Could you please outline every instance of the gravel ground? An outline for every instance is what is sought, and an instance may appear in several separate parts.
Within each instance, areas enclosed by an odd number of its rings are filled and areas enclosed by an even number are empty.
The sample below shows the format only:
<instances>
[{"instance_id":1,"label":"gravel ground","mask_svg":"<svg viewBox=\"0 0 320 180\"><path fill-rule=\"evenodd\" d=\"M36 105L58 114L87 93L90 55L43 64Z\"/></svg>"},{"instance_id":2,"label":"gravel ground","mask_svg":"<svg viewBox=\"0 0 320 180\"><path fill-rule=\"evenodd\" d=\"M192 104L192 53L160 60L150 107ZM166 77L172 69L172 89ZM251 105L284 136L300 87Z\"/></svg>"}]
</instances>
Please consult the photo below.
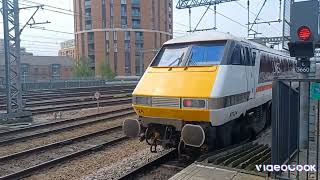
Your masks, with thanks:
<instances>
[{"instance_id":1,"label":"gravel ground","mask_svg":"<svg viewBox=\"0 0 320 180\"><path fill-rule=\"evenodd\" d=\"M148 147L145 142L140 142L136 139L131 139L127 141L106 149L102 151L80 158L74 160L56 167L44 171L40 174L34 175L25 179L32 180L38 180L69 179L79 179L83 180L100 179L115 179L119 177L125 173L141 165L151 159L156 157L160 155L160 151L156 154L150 152Z\"/></svg>"},{"instance_id":2,"label":"gravel ground","mask_svg":"<svg viewBox=\"0 0 320 180\"><path fill-rule=\"evenodd\" d=\"M160 166L162 167L157 168L154 170L143 176L137 177L137 179L142 180L151 180L149 179L156 180L166 180L172 177L180 171L180 169L174 168L164 167Z\"/></svg>"},{"instance_id":3,"label":"gravel ground","mask_svg":"<svg viewBox=\"0 0 320 180\"><path fill-rule=\"evenodd\" d=\"M49 108L65 108L66 106L69 107L82 105L95 104L97 103L90 101L83 101L85 102L71 103L61 104L53 105L49 105L34 107L29 107L25 109L28 110L41 110ZM129 97L116 97L116 98L105 100L101 100L100 102L101 104L106 103L110 103L123 100L131 100L131 98Z\"/></svg>"},{"instance_id":4,"label":"gravel ground","mask_svg":"<svg viewBox=\"0 0 320 180\"><path fill-rule=\"evenodd\" d=\"M272 135L272 131L270 126L268 129L267 129L257 136L257 138L254 142L258 143L259 144L268 144L271 148Z\"/></svg>"},{"instance_id":5,"label":"gravel ground","mask_svg":"<svg viewBox=\"0 0 320 180\"><path fill-rule=\"evenodd\" d=\"M124 105L119 105L103 107L100 107L98 112L98 108L91 108L75 110L62 112L62 117L57 119L55 119L54 113L45 114L37 115L33 117L34 123L40 123L56 121L60 121L66 119L76 118L84 116L92 115L93 114L107 112L109 111L118 109L131 106L131 104L128 104Z\"/></svg>"},{"instance_id":6,"label":"gravel ground","mask_svg":"<svg viewBox=\"0 0 320 180\"><path fill-rule=\"evenodd\" d=\"M85 134L89 133L94 132L119 125L121 125L124 119L132 117L135 117L135 115L131 116L130 116L113 120L106 122L102 122L98 123L88 126L80 128L76 128L71 130L57 133L46 136L33 139L14 144L10 144L5 146L0 147L0 156L4 156L10 154L16 153L25 150L48 144L75 137Z\"/></svg>"},{"instance_id":7,"label":"gravel ground","mask_svg":"<svg viewBox=\"0 0 320 180\"><path fill-rule=\"evenodd\" d=\"M69 144L63 145L65 146L56 147L52 149L40 152L30 154L14 159L1 162L0 163L0 176L3 176L10 173L13 173L20 169L23 169L52 160L53 159L67 155L76 152L80 151L84 149L104 143L118 138L123 136L121 129L119 130L115 130L111 131L108 133L83 140Z\"/></svg>"}]
</instances>

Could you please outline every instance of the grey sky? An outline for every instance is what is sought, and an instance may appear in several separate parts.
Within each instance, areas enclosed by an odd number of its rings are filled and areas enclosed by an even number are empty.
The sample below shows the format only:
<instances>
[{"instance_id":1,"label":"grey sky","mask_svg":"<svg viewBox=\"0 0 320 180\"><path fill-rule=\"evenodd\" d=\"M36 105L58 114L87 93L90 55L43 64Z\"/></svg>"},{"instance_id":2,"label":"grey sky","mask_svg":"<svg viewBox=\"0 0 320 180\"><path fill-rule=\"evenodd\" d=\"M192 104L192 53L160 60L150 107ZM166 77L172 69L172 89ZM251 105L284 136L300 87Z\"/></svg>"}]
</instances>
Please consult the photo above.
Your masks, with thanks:
<instances>
[{"instance_id":1,"label":"grey sky","mask_svg":"<svg viewBox=\"0 0 320 180\"><path fill-rule=\"evenodd\" d=\"M52 32L43 30L26 28L23 33L22 38L22 46L27 48L27 52L32 52L36 55L48 55L53 56L57 54L60 45L59 43L65 40L71 39L74 37L71 33L74 31L73 16L49 11L45 9L39 11L35 17L36 22L50 21L50 24L42 25L38 25L47 29L65 32L65 33ZM219 31L225 32L229 32L232 34L245 37L247 34L247 29L244 27L247 22L247 10L239 5L246 7L247 0L240 0L236 2L226 3L218 5L217 10L220 13L233 19L234 20L239 22L242 26L218 14L217 17L217 26ZM174 20L174 35L175 37L184 35L188 29L188 10L179 10L174 8L173 18ZM279 17L279 0L268 0L260 16L260 20L277 20ZM36 2L61 8L73 10L73 0L20 0L21 6L34 4L31 2ZM260 25L256 30L264 34L259 36L281 36L282 23L276 23L271 25L266 24ZM213 16L213 11L209 10L207 14L202 21L198 28L212 28L214 23ZM192 26L195 26L205 10L205 7L200 7L192 9ZM251 6L251 12L250 16L251 22L256 17L252 14L257 14L263 2L260 0L250 0ZM22 24L26 22L34 10L22 10L20 17L20 23ZM178 0L174 0L174 6L177 4ZM2 34L3 31L2 26L0 29Z\"/></svg>"}]
</instances>

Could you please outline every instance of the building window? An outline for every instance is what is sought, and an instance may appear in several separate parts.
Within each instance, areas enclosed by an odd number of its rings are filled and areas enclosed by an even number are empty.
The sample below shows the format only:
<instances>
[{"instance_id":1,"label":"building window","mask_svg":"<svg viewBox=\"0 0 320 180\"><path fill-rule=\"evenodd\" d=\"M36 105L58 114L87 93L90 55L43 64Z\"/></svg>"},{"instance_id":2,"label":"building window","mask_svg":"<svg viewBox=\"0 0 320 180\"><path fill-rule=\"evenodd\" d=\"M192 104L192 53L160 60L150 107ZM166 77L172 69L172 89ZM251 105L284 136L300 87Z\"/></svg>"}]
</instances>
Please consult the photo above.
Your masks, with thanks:
<instances>
[{"instance_id":1,"label":"building window","mask_svg":"<svg viewBox=\"0 0 320 180\"><path fill-rule=\"evenodd\" d=\"M121 17L121 27L123 28L127 28L127 17Z\"/></svg>"},{"instance_id":2,"label":"building window","mask_svg":"<svg viewBox=\"0 0 320 180\"><path fill-rule=\"evenodd\" d=\"M95 55L95 49L94 44L88 44L88 55Z\"/></svg>"},{"instance_id":3,"label":"building window","mask_svg":"<svg viewBox=\"0 0 320 180\"><path fill-rule=\"evenodd\" d=\"M130 31L126 31L125 34L125 40L130 40Z\"/></svg>"},{"instance_id":4,"label":"building window","mask_svg":"<svg viewBox=\"0 0 320 180\"><path fill-rule=\"evenodd\" d=\"M131 63L130 52L126 52L125 55L125 74L127 75L131 75Z\"/></svg>"},{"instance_id":5,"label":"building window","mask_svg":"<svg viewBox=\"0 0 320 180\"><path fill-rule=\"evenodd\" d=\"M113 15L114 17L114 13L113 10L114 12L114 7L113 2L114 4L113 0L110 0L110 28L113 28L114 26L113 22L114 20Z\"/></svg>"},{"instance_id":6,"label":"building window","mask_svg":"<svg viewBox=\"0 0 320 180\"><path fill-rule=\"evenodd\" d=\"M87 8L89 9L85 9L85 29L88 30L92 29L92 21L91 12L91 8Z\"/></svg>"},{"instance_id":7,"label":"building window","mask_svg":"<svg viewBox=\"0 0 320 180\"><path fill-rule=\"evenodd\" d=\"M115 40L114 43L114 52L118 52L118 44Z\"/></svg>"},{"instance_id":8,"label":"building window","mask_svg":"<svg viewBox=\"0 0 320 180\"><path fill-rule=\"evenodd\" d=\"M39 72L39 68L34 68L34 74L38 74Z\"/></svg>"},{"instance_id":9,"label":"building window","mask_svg":"<svg viewBox=\"0 0 320 180\"><path fill-rule=\"evenodd\" d=\"M135 44L137 51L142 51L143 47L143 43L137 43Z\"/></svg>"},{"instance_id":10,"label":"building window","mask_svg":"<svg viewBox=\"0 0 320 180\"><path fill-rule=\"evenodd\" d=\"M84 5L85 3L85 8L91 8L91 0L85 0Z\"/></svg>"},{"instance_id":11,"label":"building window","mask_svg":"<svg viewBox=\"0 0 320 180\"><path fill-rule=\"evenodd\" d=\"M105 33L106 39L107 40L109 40L109 32L107 32Z\"/></svg>"},{"instance_id":12,"label":"building window","mask_svg":"<svg viewBox=\"0 0 320 180\"><path fill-rule=\"evenodd\" d=\"M102 28L106 28L106 0L102 0Z\"/></svg>"},{"instance_id":13,"label":"building window","mask_svg":"<svg viewBox=\"0 0 320 180\"><path fill-rule=\"evenodd\" d=\"M130 47L131 49L130 45L130 41L125 41L125 52L130 52Z\"/></svg>"},{"instance_id":14,"label":"building window","mask_svg":"<svg viewBox=\"0 0 320 180\"><path fill-rule=\"evenodd\" d=\"M95 51L94 36L94 32L90 32L87 34L88 38L87 36L88 40L88 56L89 56L91 60L90 64L94 64L95 56Z\"/></svg>"},{"instance_id":15,"label":"building window","mask_svg":"<svg viewBox=\"0 0 320 180\"><path fill-rule=\"evenodd\" d=\"M117 52L114 52L114 69L116 76L118 71L117 70L117 65L118 61Z\"/></svg>"},{"instance_id":16,"label":"building window","mask_svg":"<svg viewBox=\"0 0 320 180\"><path fill-rule=\"evenodd\" d=\"M110 51L110 48L109 45L110 47L109 42L107 39L105 45L105 50L106 56L108 56Z\"/></svg>"},{"instance_id":17,"label":"building window","mask_svg":"<svg viewBox=\"0 0 320 180\"><path fill-rule=\"evenodd\" d=\"M117 32L115 30L113 33L113 40L116 41L117 39Z\"/></svg>"},{"instance_id":18,"label":"building window","mask_svg":"<svg viewBox=\"0 0 320 180\"><path fill-rule=\"evenodd\" d=\"M132 17L140 17L140 12L141 14L140 9L141 8L134 7L132 9Z\"/></svg>"},{"instance_id":19,"label":"building window","mask_svg":"<svg viewBox=\"0 0 320 180\"><path fill-rule=\"evenodd\" d=\"M88 35L87 40L88 38L88 44L90 44L94 43L94 32L89 32Z\"/></svg>"},{"instance_id":20,"label":"building window","mask_svg":"<svg viewBox=\"0 0 320 180\"><path fill-rule=\"evenodd\" d=\"M143 63L143 55L141 54L136 54L135 59L135 68L136 76L141 76L143 71L144 66Z\"/></svg>"},{"instance_id":21,"label":"building window","mask_svg":"<svg viewBox=\"0 0 320 180\"><path fill-rule=\"evenodd\" d=\"M22 63L21 66L21 73L23 81L26 81L28 78L30 71L30 65L25 63Z\"/></svg>"},{"instance_id":22,"label":"building window","mask_svg":"<svg viewBox=\"0 0 320 180\"><path fill-rule=\"evenodd\" d=\"M131 0L132 5L135 6L140 6L140 0Z\"/></svg>"},{"instance_id":23,"label":"building window","mask_svg":"<svg viewBox=\"0 0 320 180\"><path fill-rule=\"evenodd\" d=\"M133 28L140 28L141 24L141 23L140 19L134 19L133 18L132 23Z\"/></svg>"},{"instance_id":24,"label":"building window","mask_svg":"<svg viewBox=\"0 0 320 180\"><path fill-rule=\"evenodd\" d=\"M60 79L60 75L61 65L59 64L52 64L51 67L51 77L54 79Z\"/></svg>"},{"instance_id":25,"label":"building window","mask_svg":"<svg viewBox=\"0 0 320 180\"><path fill-rule=\"evenodd\" d=\"M109 42L109 32L106 32L105 34L106 38L104 39L106 39L105 44L106 56L108 57L110 51Z\"/></svg>"},{"instance_id":26,"label":"building window","mask_svg":"<svg viewBox=\"0 0 320 180\"><path fill-rule=\"evenodd\" d=\"M136 41L143 41L143 33L141 32L137 32L135 33L136 39Z\"/></svg>"},{"instance_id":27,"label":"building window","mask_svg":"<svg viewBox=\"0 0 320 180\"><path fill-rule=\"evenodd\" d=\"M126 4L121 4L121 16L127 16L127 8Z\"/></svg>"}]
</instances>

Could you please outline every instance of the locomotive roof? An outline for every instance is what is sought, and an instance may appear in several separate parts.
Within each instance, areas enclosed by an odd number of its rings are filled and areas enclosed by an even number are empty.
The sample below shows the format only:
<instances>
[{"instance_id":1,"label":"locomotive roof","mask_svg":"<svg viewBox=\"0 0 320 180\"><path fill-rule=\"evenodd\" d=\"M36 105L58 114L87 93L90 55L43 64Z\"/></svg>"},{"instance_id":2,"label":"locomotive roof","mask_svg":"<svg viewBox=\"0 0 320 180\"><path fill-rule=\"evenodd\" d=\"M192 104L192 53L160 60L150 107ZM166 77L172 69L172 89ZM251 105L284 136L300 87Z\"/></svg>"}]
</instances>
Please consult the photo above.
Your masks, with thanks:
<instances>
[{"instance_id":1,"label":"locomotive roof","mask_svg":"<svg viewBox=\"0 0 320 180\"><path fill-rule=\"evenodd\" d=\"M165 44L165 45L170 44L185 43L190 42L194 42L211 41L216 41L223 40L236 39L240 40L240 38L238 38L228 33L224 33L216 31L207 31L203 32L194 32L182 37L175 38L170 40L163 44Z\"/></svg>"},{"instance_id":2,"label":"locomotive roof","mask_svg":"<svg viewBox=\"0 0 320 180\"><path fill-rule=\"evenodd\" d=\"M278 54L282 54L283 55L288 56L288 54L274 49L268 47L252 41L248 40L244 38L237 37L229 33L225 33L217 31L215 31L211 30L213 31L194 32L189 34L188 35L172 39L164 43L164 45L175 44L192 42L196 42L215 41L234 40L248 43L260 49L264 49L264 50Z\"/></svg>"}]
</instances>

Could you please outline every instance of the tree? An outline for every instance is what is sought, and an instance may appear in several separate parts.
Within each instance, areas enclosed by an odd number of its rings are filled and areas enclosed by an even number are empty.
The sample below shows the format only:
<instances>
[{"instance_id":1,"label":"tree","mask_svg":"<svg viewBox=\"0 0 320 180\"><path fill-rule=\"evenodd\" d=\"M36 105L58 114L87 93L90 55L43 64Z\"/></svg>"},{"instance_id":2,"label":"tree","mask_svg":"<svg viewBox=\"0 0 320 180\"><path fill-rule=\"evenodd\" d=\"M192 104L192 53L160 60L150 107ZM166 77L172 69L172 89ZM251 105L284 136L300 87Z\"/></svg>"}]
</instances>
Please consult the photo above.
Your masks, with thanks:
<instances>
[{"instance_id":1,"label":"tree","mask_svg":"<svg viewBox=\"0 0 320 180\"><path fill-rule=\"evenodd\" d=\"M114 79L115 75L111 68L109 63L103 62L105 63L101 63L100 66L99 66L102 78L109 80L110 80Z\"/></svg>"},{"instance_id":2,"label":"tree","mask_svg":"<svg viewBox=\"0 0 320 180\"><path fill-rule=\"evenodd\" d=\"M78 62L79 63L74 64L73 71L73 73L74 77L81 78L89 77L93 77L94 75L94 71L91 69L89 61L90 61L90 59L85 57L81 57Z\"/></svg>"}]
</instances>

